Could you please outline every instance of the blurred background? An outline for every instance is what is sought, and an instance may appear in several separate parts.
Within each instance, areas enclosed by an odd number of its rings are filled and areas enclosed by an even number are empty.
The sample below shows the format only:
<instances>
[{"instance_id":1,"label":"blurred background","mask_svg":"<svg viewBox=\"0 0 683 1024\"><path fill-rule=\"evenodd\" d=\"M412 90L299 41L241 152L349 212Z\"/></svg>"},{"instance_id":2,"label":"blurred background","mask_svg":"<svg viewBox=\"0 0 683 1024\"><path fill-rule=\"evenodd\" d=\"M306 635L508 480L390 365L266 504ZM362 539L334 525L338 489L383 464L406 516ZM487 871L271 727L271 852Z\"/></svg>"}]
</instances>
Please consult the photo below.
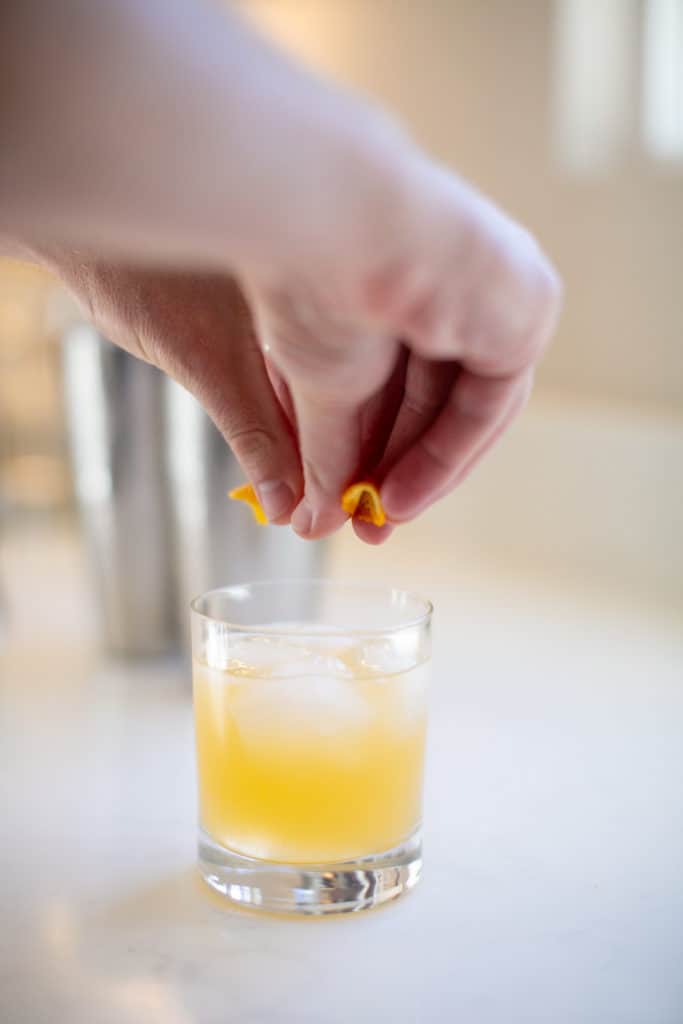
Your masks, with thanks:
<instances>
[{"instance_id":1,"label":"blurred background","mask_svg":"<svg viewBox=\"0 0 683 1024\"><path fill-rule=\"evenodd\" d=\"M590 593L604 609L624 601L651 617L657 608L681 610L683 595L683 0L286 0L244 0L245 13L297 55L391 107L430 151L471 180L536 233L565 277L566 307L557 340L541 367L534 398L524 417L465 486L377 552L361 546L348 529L326 546L303 545L287 530L258 531L223 495L240 473L193 400L80 325L55 282L36 267L0 262L0 620L6 630L35 637L37 624L59 636L85 637L92 647L130 656L170 653L181 644L188 596L207 586L240 578L322 572L465 590L483 579L494 580L503 603L531 590L583 602Z\"/></svg>"}]
</instances>

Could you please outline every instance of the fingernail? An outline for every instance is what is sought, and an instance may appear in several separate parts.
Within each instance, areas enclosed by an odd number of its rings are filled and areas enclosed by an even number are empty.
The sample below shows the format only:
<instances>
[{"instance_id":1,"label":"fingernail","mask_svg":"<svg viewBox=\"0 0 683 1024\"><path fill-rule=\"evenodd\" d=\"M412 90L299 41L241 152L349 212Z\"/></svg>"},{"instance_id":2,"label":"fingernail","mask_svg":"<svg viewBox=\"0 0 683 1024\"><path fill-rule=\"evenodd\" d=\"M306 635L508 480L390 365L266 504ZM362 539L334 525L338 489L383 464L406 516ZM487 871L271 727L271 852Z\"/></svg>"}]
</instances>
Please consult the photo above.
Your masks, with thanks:
<instances>
[{"instance_id":1,"label":"fingernail","mask_svg":"<svg viewBox=\"0 0 683 1024\"><path fill-rule=\"evenodd\" d=\"M260 503L267 518L272 522L290 511L294 501L294 493L287 484L281 481L264 481L256 487Z\"/></svg>"},{"instance_id":2,"label":"fingernail","mask_svg":"<svg viewBox=\"0 0 683 1024\"><path fill-rule=\"evenodd\" d=\"M291 523L292 527L298 534L305 535L309 533L313 522L313 511L308 503L304 498L297 507L292 517Z\"/></svg>"}]
</instances>

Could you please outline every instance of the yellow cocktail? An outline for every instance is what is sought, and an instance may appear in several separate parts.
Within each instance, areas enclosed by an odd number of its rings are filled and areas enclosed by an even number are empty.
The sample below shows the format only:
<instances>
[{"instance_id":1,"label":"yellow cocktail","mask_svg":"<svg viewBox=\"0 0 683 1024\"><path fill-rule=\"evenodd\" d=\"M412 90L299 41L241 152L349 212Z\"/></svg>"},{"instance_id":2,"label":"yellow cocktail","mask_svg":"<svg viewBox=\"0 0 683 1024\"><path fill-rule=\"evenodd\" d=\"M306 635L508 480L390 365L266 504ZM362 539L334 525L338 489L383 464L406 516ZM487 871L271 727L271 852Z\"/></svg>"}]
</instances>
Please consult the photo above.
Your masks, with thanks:
<instances>
[{"instance_id":1,"label":"yellow cocktail","mask_svg":"<svg viewBox=\"0 0 683 1024\"><path fill-rule=\"evenodd\" d=\"M269 910L314 914L367 908L399 895L418 881L421 863L421 814L431 605L403 592L305 581L255 584L210 592L193 603L193 670L200 823L200 866L205 881L234 901Z\"/></svg>"},{"instance_id":2,"label":"yellow cocktail","mask_svg":"<svg viewBox=\"0 0 683 1024\"><path fill-rule=\"evenodd\" d=\"M396 847L413 833L420 823L425 731L425 666L388 676L362 665L361 652L352 648L329 660L349 668L345 676L306 673L306 658L302 658L302 674L279 678L276 664L271 675L263 675L263 669L238 662L222 672L194 663L194 691L201 824L216 842L248 856L292 863L340 861ZM296 669L296 655L290 655L289 670Z\"/></svg>"}]
</instances>

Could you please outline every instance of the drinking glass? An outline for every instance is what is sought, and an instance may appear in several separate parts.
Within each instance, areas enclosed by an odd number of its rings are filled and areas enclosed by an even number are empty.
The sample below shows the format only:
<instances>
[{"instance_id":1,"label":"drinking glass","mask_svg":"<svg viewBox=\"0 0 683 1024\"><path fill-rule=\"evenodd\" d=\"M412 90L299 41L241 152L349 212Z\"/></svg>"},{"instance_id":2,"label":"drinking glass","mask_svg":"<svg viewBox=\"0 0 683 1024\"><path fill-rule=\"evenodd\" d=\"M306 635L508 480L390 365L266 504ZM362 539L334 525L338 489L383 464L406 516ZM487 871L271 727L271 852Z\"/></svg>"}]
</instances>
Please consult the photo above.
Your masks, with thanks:
<instances>
[{"instance_id":1,"label":"drinking glass","mask_svg":"<svg viewBox=\"0 0 683 1024\"><path fill-rule=\"evenodd\" d=\"M236 903L271 912L311 914L358 911L395 898L418 882L421 866L421 822L427 686L430 666L431 603L402 590L310 579L234 585L208 592L192 602L193 677L200 820L199 861L204 881Z\"/></svg>"}]
</instances>

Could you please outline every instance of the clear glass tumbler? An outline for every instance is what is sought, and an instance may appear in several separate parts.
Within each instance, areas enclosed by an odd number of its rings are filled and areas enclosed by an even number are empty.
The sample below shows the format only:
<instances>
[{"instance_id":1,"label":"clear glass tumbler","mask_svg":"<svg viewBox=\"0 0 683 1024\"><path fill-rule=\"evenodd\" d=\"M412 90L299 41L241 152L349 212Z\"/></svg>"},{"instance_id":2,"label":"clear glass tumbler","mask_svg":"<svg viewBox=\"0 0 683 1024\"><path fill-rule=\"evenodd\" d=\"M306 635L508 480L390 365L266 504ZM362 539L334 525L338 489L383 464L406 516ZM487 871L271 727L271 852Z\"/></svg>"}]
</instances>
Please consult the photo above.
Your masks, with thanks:
<instances>
[{"instance_id":1,"label":"clear glass tumbler","mask_svg":"<svg viewBox=\"0 0 683 1024\"><path fill-rule=\"evenodd\" d=\"M193 677L200 816L199 861L205 882L236 903L268 911L316 914L362 910L395 898L418 882L421 865L421 822L427 686L430 666L430 603L404 591L315 580L243 584L211 591L192 602Z\"/></svg>"}]
</instances>

